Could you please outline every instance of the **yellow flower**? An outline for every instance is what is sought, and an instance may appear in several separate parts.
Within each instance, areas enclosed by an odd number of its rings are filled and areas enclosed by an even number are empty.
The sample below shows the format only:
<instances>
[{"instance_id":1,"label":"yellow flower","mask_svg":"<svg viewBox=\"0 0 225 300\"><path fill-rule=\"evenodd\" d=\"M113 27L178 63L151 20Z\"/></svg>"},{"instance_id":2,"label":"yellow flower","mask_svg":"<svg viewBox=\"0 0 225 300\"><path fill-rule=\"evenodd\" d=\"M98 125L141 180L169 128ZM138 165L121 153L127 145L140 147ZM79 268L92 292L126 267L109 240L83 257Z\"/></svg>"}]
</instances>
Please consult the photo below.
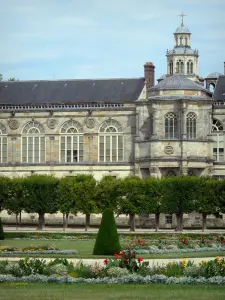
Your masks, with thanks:
<instances>
[{"instance_id":1,"label":"yellow flower","mask_svg":"<svg viewBox=\"0 0 225 300\"><path fill-rule=\"evenodd\" d=\"M216 256L216 260L220 260L220 257L218 256Z\"/></svg>"},{"instance_id":2,"label":"yellow flower","mask_svg":"<svg viewBox=\"0 0 225 300\"><path fill-rule=\"evenodd\" d=\"M203 259L200 263L200 265L203 265L205 262Z\"/></svg>"}]
</instances>

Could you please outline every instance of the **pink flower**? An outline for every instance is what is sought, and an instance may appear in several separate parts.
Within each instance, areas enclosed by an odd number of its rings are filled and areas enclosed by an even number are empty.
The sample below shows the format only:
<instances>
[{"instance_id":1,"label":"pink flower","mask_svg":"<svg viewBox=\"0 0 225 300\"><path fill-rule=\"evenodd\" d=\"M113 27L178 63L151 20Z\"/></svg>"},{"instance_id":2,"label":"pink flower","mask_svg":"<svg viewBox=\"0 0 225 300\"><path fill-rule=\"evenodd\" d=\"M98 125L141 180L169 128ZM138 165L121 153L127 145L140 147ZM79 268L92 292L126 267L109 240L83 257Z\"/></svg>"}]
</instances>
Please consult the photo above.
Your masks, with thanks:
<instances>
[{"instance_id":1,"label":"pink flower","mask_svg":"<svg viewBox=\"0 0 225 300\"><path fill-rule=\"evenodd\" d=\"M117 260L119 257L119 255L118 254L114 254L114 256Z\"/></svg>"},{"instance_id":2,"label":"pink flower","mask_svg":"<svg viewBox=\"0 0 225 300\"><path fill-rule=\"evenodd\" d=\"M139 264L142 260L143 262L143 258L139 256L138 257L137 259L138 261Z\"/></svg>"},{"instance_id":3,"label":"pink flower","mask_svg":"<svg viewBox=\"0 0 225 300\"><path fill-rule=\"evenodd\" d=\"M105 259L104 261L104 265L105 263L107 265L109 260L107 259Z\"/></svg>"}]
</instances>

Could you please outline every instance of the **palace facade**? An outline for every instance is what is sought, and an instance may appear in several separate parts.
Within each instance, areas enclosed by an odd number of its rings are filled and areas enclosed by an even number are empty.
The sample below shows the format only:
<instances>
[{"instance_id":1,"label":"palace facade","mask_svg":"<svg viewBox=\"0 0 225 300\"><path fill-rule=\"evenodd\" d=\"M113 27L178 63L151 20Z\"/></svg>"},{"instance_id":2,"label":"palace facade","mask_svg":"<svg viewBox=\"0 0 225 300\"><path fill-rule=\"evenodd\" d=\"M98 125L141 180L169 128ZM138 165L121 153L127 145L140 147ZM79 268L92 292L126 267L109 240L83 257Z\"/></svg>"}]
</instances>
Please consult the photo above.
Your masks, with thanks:
<instances>
[{"instance_id":1,"label":"palace facade","mask_svg":"<svg viewBox=\"0 0 225 300\"><path fill-rule=\"evenodd\" d=\"M186 174L200 176L206 175L220 177L225 176L225 155L224 151L225 141L225 76L218 73L212 73L204 79L198 75L198 50L191 48L191 32L184 26L183 21L174 34L174 48L166 51L167 63L167 73L157 80L155 85L154 64L148 61L144 66L144 78L128 78L77 80L31 81L0 82L0 169L1 175L13 177L34 174L53 174L58 177L71 176L82 173L93 174L97 180L106 176L123 177L129 175L137 175L141 177L153 176L157 177ZM210 92L210 86L214 87L214 92Z\"/></svg>"}]
</instances>

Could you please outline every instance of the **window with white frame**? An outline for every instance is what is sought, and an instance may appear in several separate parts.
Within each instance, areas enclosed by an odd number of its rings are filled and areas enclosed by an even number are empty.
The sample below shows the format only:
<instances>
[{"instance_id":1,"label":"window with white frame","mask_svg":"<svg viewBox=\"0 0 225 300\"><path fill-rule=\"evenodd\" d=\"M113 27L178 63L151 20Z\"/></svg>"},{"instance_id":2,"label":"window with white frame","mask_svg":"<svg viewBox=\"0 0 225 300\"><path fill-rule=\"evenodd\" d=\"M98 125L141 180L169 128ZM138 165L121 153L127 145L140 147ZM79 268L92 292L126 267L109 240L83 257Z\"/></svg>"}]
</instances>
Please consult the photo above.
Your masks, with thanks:
<instances>
[{"instance_id":1,"label":"window with white frame","mask_svg":"<svg viewBox=\"0 0 225 300\"><path fill-rule=\"evenodd\" d=\"M187 138L190 139L196 139L197 133L196 134L197 130L196 123L197 122L197 118L195 113L193 113L191 112L187 114L186 122L186 126Z\"/></svg>"},{"instance_id":2,"label":"window with white frame","mask_svg":"<svg viewBox=\"0 0 225 300\"><path fill-rule=\"evenodd\" d=\"M224 138L223 127L222 122L216 119L213 119L212 130L212 137L214 141L213 146L213 158L218 162L223 162L224 160Z\"/></svg>"},{"instance_id":3,"label":"window with white frame","mask_svg":"<svg viewBox=\"0 0 225 300\"><path fill-rule=\"evenodd\" d=\"M29 121L24 127L22 131L22 162L25 163L44 163L45 161L45 138L44 129L43 127L39 122L35 121Z\"/></svg>"},{"instance_id":4,"label":"window with white frame","mask_svg":"<svg viewBox=\"0 0 225 300\"><path fill-rule=\"evenodd\" d=\"M122 127L118 121L111 119L109 119L102 123L99 130L99 161L102 162L114 162L123 161L124 157L123 156L124 147L123 132Z\"/></svg>"},{"instance_id":5,"label":"window with white frame","mask_svg":"<svg viewBox=\"0 0 225 300\"><path fill-rule=\"evenodd\" d=\"M0 123L0 163L7 163L7 131L5 126L4 125Z\"/></svg>"},{"instance_id":6,"label":"window with white frame","mask_svg":"<svg viewBox=\"0 0 225 300\"><path fill-rule=\"evenodd\" d=\"M177 116L173 113L170 112L165 115L165 138L169 139L173 139L178 138L178 123Z\"/></svg>"},{"instance_id":7,"label":"window with white frame","mask_svg":"<svg viewBox=\"0 0 225 300\"><path fill-rule=\"evenodd\" d=\"M83 162L84 158L84 146L83 129L82 127L77 121L73 120L69 120L62 125L60 133L60 161L64 163L76 163Z\"/></svg>"}]
</instances>

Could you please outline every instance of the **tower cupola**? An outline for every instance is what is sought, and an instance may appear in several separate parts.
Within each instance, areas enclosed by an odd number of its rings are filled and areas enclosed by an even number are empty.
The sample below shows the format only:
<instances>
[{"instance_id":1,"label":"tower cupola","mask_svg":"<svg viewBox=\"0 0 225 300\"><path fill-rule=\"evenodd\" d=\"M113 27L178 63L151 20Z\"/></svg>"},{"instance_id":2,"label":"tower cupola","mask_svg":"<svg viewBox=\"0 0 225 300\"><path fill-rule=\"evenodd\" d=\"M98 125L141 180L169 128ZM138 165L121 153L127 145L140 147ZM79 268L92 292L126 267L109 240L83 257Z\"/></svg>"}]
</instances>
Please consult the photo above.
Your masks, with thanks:
<instances>
[{"instance_id":1,"label":"tower cupola","mask_svg":"<svg viewBox=\"0 0 225 300\"><path fill-rule=\"evenodd\" d=\"M198 50L193 50L191 47L191 33L189 29L184 25L184 15L182 12L181 16L181 24L174 33L174 48L171 50L167 50L166 54L167 58L167 75L181 74L187 76L191 79L196 80L198 72Z\"/></svg>"}]
</instances>

